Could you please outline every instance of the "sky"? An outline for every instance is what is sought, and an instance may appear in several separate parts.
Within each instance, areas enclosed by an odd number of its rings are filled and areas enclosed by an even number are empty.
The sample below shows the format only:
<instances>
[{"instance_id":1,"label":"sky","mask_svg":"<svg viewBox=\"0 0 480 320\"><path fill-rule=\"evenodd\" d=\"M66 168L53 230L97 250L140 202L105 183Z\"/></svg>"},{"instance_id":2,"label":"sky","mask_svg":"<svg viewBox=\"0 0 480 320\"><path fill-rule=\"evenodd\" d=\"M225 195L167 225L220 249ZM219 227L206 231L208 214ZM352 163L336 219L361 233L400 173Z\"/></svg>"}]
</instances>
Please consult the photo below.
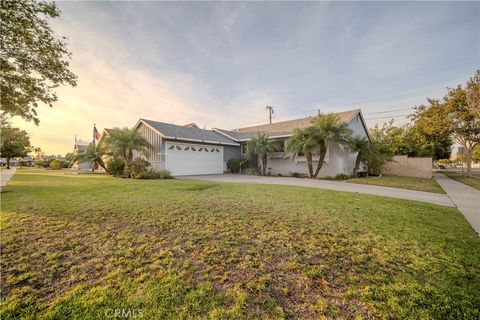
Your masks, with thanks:
<instances>
[{"instance_id":1,"label":"sky","mask_svg":"<svg viewBox=\"0 0 480 320\"><path fill-rule=\"evenodd\" d=\"M72 151L75 135L81 140L91 140L93 123L99 129L117 127L133 127L140 117L177 124L195 123L208 129L217 127L229 129L268 122L267 104L274 107L274 122L312 115L361 108L369 127L386 122L393 116L397 125L405 124L412 107L426 102L426 97L441 98L448 88L465 83L480 66L480 2L95 2L88 2L56 2L63 14L51 23L56 35L66 37L72 55L71 70L78 75L78 85L74 87L60 87L56 91L59 98L52 108L41 106L38 111L41 125L36 126L21 119L13 119L13 124L28 131L33 145L41 147L47 154L64 154Z\"/></svg>"}]
</instances>

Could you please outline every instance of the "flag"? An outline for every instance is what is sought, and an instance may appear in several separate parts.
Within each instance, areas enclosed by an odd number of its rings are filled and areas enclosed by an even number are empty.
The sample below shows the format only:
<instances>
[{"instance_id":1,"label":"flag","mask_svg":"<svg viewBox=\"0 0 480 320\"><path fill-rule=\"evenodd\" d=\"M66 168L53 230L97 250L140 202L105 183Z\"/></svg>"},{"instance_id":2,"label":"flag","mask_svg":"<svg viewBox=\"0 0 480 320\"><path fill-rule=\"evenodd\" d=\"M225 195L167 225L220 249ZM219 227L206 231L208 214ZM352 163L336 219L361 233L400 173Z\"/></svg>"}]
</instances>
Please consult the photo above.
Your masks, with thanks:
<instances>
[{"instance_id":1,"label":"flag","mask_svg":"<svg viewBox=\"0 0 480 320\"><path fill-rule=\"evenodd\" d=\"M94 141L95 140L99 140L101 136L101 135L98 131L94 123L93 134Z\"/></svg>"}]
</instances>

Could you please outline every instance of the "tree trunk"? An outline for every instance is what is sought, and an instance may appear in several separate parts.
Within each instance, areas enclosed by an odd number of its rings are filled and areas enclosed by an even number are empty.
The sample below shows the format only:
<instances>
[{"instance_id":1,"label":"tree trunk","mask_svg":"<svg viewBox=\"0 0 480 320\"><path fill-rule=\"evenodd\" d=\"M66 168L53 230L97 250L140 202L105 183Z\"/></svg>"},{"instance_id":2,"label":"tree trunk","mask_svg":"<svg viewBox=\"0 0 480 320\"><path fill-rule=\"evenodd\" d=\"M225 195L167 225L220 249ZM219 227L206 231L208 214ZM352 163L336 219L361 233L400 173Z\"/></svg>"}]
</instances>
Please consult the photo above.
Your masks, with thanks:
<instances>
[{"instance_id":1,"label":"tree trunk","mask_svg":"<svg viewBox=\"0 0 480 320\"><path fill-rule=\"evenodd\" d=\"M103 160L104 159L99 158L97 161L98 165L102 167L106 172L108 175L109 173L108 169L107 169L105 164Z\"/></svg>"},{"instance_id":2,"label":"tree trunk","mask_svg":"<svg viewBox=\"0 0 480 320\"><path fill-rule=\"evenodd\" d=\"M358 170L362 159L362 152L360 152L362 151L358 152L356 159L355 166L353 172L353 176L356 177L357 177Z\"/></svg>"},{"instance_id":3,"label":"tree trunk","mask_svg":"<svg viewBox=\"0 0 480 320\"><path fill-rule=\"evenodd\" d=\"M326 144L323 144L320 148L320 153L318 162L316 170L314 176L314 178L316 178L323 165L324 159L327 151L327 147Z\"/></svg>"},{"instance_id":4,"label":"tree trunk","mask_svg":"<svg viewBox=\"0 0 480 320\"><path fill-rule=\"evenodd\" d=\"M310 178L313 178L313 168L312 157L312 153L310 152L306 152L305 155L307 161L308 171L309 169L309 174Z\"/></svg>"},{"instance_id":5,"label":"tree trunk","mask_svg":"<svg viewBox=\"0 0 480 320\"><path fill-rule=\"evenodd\" d=\"M469 147L471 148L465 148L466 150L466 159L467 169L466 176L467 178L471 176L471 172L472 168L471 167L472 161L472 157L473 147Z\"/></svg>"},{"instance_id":6,"label":"tree trunk","mask_svg":"<svg viewBox=\"0 0 480 320\"><path fill-rule=\"evenodd\" d=\"M7 162L7 169L10 169L10 157L8 157L6 158Z\"/></svg>"},{"instance_id":7,"label":"tree trunk","mask_svg":"<svg viewBox=\"0 0 480 320\"><path fill-rule=\"evenodd\" d=\"M266 175L267 163L268 159L267 158L267 154L263 154L262 157L262 172L264 176Z\"/></svg>"}]
</instances>

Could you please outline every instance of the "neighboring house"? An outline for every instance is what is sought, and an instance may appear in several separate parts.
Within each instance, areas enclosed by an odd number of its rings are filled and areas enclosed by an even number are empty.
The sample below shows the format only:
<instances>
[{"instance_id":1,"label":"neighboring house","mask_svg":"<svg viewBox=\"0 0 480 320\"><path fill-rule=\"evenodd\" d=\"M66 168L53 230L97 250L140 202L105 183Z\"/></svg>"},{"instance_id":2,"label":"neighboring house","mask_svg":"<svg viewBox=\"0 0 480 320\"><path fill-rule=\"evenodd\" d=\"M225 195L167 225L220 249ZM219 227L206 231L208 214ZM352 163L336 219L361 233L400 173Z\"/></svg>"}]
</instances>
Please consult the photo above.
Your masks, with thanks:
<instances>
[{"instance_id":1,"label":"neighboring house","mask_svg":"<svg viewBox=\"0 0 480 320\"><path fill-rule=\"evenodd\" d=\"M232 130L227 130L216 128L212 130L200 129L196 124L189 124L184 126L143 119L139 120L134 128L140 132L153 146L147 158L154 170L167 169L174 175L221 174L227 170L226 164L229 159L236 159L247 156L246 147L249 141L259 133L267 133L271 139L275 139L278 144L278 152L269 155L268 166L270 174L290 175L295 172L308 174L308 170L305 157L301 154L295 155L285 152L286 142L296 128L304 128L310 126L314 117L306 117L304 118ZM335 142L329 142L324 165L318 176L334 176L339 173L351 174L355 163L356 153L351 151L346 147ZM369 137L368 130L360 109L336 113L341 122L346 124L354 136ZM255 158L249 163L254 166L261 165L261 161ZM316 166L315 160L319 157L314 158L314 165Z\"/></svg>"},{"instance_id":2,"label":"neighboring house","mask_svg":"<svg viewBox=\"0 0 480 320\"><path fill-rule=\"evenodd\" d=\"M246 150L248 141L259 133L266 133L271 139L275 139L278 144L278 151L268 156L267 171L274 175L280 174L285 175L290 175L293 173L299 173L308 174L308 170L305 158L303 154L299 154L295 155L285 152L285 149L288 138L292 136L295 129L308 127L312 125L313 116L269 124L255 126L236 129L231 131L216 128L212 129L216 132L231 139L236 142L240 143L241 155L246 157ZM327 152L322 169L319 173L319 177L334 176L340 173L347 174L352 174L357 153L350 151L347 147L336 142L329 142ZM341 122L345 124L351 131L353 136L364 137L370 138L367 126L360 109L356 109L343 112L335 113ZM318 162L318 157L313 156L314 169ZM257 160L258 166L261 166L261 161Z\"/></svg>"},{"instance_id":3,"label":"neighboring house","mask_svg":"<svg viewBox=\"0 0 480 320\"><path fill-rule=\"evenodd\" d=\"M92 169L94 165L94 163L89 161L85 162L82 162L74 161L71 168L79 170L84 169ZM83 151L90 143L79 140L77 141L75 138L75 143L73 153L74 156Z\"/></svg>"}]
</instances>

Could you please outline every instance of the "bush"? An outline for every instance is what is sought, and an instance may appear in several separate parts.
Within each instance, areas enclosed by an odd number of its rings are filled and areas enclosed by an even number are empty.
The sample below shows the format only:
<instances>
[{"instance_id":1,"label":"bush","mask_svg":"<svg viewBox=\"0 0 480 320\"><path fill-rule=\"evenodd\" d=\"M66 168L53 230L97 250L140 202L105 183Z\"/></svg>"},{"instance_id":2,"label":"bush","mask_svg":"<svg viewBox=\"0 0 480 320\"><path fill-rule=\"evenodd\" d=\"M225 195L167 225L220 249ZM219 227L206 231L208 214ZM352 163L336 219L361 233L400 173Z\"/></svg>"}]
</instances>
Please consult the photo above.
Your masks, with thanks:
<instances>
[{"instance_id":1,"label":"bush","mask_svg":"<svg viewBox=\"0 0 480 320\"><path fill-rule=\"evenodd\" d=\"M107 169L109 173L110 174L114 176L122 176L124 175L125 163L123 160L117 157L116 157L109 159L106 164Z\"/></svg>"},{"instance_id":2,"label":"bush","mask_svg":"<svg viewBox=\"0 0 480 320\"><path fill-rule=\"evenodd\" d=\"M337 180L346 180L350 179L350 176L345 174L339 173L335 176L336 177L333 179Z\"/></svg>"},{"instance_id":3,"label":"bush","mask_svg":"<svg viewBox=\"0 0 480 320\"><path fill-rule=\"evenodd\" d=\"M173 179L173 178L168 170L164 170L156 171L152 169L149 169L149 170L142 172L138 177L138 179Z\"/></svg>"},{"instance_id":4,"label":"bush","mask_svg":"<svg viewBox=\"0 0 480 320\"><path fill-rule=\"evenodd\" d=\"M60 161L56 160L52 160L49 165L52 170L61 170L63 167L63 163Z\"/></svg>"},{"instance_id":5,"label":"bush","mask_svg":"<svg viewBox=\"0 0 480 320\"><path fill-rule=\"evenodd\" d=\"M305 178L307 175L304 173L296 172L292 172L290 173L292 177L299 178Z\"/></svg>"},{"instance_id":6,"label":"bush","mask_svg":"<svg viewBox=\"0 0 480 320\"><path fill-rule=\"evenodd\" d=\"M228 170L232 173L239 173L241 168L243 173L243 170L249 168L249 165L248 160L244 159L231 159L227 161L227 166Z\"/></svg>"},{"instance_id":7,"label":"bush","mask_svg":"<svg viewBox=\"0 0 480 320\"><path fill-rule=\"evenodd\" d=\"M124 170L126 175L132 178L137 178L143 173L147 172L148 168L151 164L146 160L139 158L138 158L134 160L129 164L125 165L125 169Z\"/></svg>"}]
</instances>

